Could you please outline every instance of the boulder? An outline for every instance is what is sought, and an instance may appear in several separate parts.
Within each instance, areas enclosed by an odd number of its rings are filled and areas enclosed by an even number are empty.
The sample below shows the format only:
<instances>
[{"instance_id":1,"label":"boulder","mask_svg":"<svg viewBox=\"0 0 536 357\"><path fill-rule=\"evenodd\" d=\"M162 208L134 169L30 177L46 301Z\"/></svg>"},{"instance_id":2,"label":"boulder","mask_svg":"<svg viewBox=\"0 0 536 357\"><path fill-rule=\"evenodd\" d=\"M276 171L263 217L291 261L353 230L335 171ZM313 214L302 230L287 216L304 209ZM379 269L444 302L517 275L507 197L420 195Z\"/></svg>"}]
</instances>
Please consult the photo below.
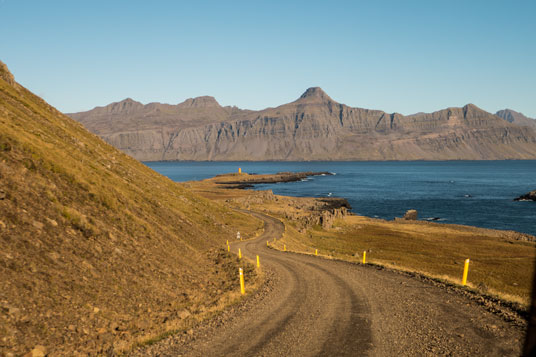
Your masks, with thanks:
<instances>
[{"instance_id":1,"label":"boulder","mask_svg":"<svg viewBox=\"0 0 536 357\"><path fill-rule=\"evenodd\" d=\"M528 193L514 199L514 201L536 201L536 190L535 190Z\"/></svg>"},{"instance_id":2,"label":"boulder","mask_svg":"<svg viewBox=\"0 0 536 357\"><path fill-rule=\"evenodd\" d=\"M411 209L413 210L408 210L403 217L404 220L417 220L418 218L418 214L417 210L415 210Z\"/></svg>"},{"instance_id":3,"label":"boulder","mask_svg":"<svg viewBox=\"0 0 536 357\"><path fill-rule=\"evenodd\" d=\"M24 356L27 357L45 357L47 354L47 348L41 345L37 345L29 352Z\"/></svg>"}]
</instances>

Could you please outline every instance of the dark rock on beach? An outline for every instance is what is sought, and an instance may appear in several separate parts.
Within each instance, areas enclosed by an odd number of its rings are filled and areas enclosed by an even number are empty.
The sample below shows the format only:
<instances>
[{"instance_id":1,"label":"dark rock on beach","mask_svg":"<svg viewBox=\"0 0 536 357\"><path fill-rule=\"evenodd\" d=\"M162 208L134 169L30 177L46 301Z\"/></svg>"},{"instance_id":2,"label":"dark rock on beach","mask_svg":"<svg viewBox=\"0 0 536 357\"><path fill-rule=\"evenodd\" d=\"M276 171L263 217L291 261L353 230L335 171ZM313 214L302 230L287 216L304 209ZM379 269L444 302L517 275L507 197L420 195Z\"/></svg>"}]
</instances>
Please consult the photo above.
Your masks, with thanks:
<instances>
[{"instance_id":1,"label":"dark rock on beach","mask_svg":"<svg viewBox=\"0 0 536 357\"><path fill-rule=\"evenodd\" d=\"M528 193L514 199L514 201L536 201L536 190L535 190Z\"/></svg>"}]
</instances>

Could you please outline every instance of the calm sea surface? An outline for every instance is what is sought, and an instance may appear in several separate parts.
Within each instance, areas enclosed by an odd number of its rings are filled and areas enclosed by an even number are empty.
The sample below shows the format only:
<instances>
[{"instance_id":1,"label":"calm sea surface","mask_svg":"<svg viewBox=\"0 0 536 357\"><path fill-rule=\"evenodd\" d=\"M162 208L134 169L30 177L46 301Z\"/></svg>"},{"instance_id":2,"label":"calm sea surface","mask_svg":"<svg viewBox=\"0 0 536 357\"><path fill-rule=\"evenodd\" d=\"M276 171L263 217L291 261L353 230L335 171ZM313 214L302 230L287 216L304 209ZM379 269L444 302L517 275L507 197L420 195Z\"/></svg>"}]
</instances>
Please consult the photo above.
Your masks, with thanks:
<instances>
[{"instance_id":1,"label":"calm sea surface","mask_svg":"<svg viewBox=\"0 0 536 357\"><path fill-rule=\"evenodd\" d=\"M264 174L285 171L327 171L337 174L333 176L317 176L301 182L257 185L255 189L261 190L270 189L277 194L292 196L322 196L345 197L353 207L353 212L361 215L390 219L402 216L408 208L418 210L420 219L438 218L443 222L517 231L536 235L536 202L514 202L513 198L536 189L536 161L461 161L427 162L416 162L147 162L146 165L175 181L200 180L224 173L236 172L239 166L244 172Z\"/></svg>"}]
</instances>

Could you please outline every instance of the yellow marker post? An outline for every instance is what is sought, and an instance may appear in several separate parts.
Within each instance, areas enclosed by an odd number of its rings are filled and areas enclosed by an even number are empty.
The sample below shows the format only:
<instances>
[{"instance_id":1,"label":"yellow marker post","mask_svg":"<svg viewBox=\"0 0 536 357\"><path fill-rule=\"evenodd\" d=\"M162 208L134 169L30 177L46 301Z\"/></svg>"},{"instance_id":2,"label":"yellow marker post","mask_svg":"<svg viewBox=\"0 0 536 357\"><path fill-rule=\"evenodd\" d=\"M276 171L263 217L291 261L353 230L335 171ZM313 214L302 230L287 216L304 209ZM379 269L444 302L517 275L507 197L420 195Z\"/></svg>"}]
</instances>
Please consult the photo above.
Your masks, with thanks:
<instances>
[{"instance_id":1,"label":"yellow marker post","mask_svg":"<svg viewBox=\"0 0 536 357\"><path fill-rule=\"evenodd\" d=\"M318 256L318 249L315 249L315 256Z\"/></svg>"},{"instance_id":2,"label":"yellow marker post","mask_svg":"<svg viewBox=\"0 0 536 357\"><path fill-rule=\"evenodd\" d=\"M470 259L467 259L465 260L464 269L462 281L462 285L465 286L467 282L468 271L469 267Z\"/></svg>"},{"instance_id":3,"label":"yellow marker post","mask_svg":"<svg viewBox=\"0 0 536 357\"><path fill-rule=\"evenodd\" d=\"M260 262L259 255L256 256L257 260L257 268L260 268Z\"/></svg>"},{"instance_id":4,"label":"yellow marker post","mask_svg":"<svg viewBox=\"0 0 536 357\"><path fill-rule=\"evenodd\" d=\"M286 251L286 245L284 245L284 251Z\"/></svg>"},{"instance_id":5,"label":"yellow marker post","mask_svg":"<svg viewBox=\"0 0 536 357\"><path fill-rule=\"evenodd\" d=\"M240 286L241 294L244 295L245 293L245 286L243 273L243 269L241 268L239 268Z\"/></svg>"},{"instance_id":6,"label":"yellow marker post","mask_svg":"<svg viewBox=\"0 0 536 357\"><path fill-rule=\"evenodd\" d=\"M364 251L363 254L363 259L362 263L365 264L366 264L366 251Z\"/></svg>"},{"instance_id":7,"label":"yellow marker post","mask_svg":"<svg viewBox=\"0 0 536 357\"><path fill-rule=\"evenodd\" d=\"M241 250L239 247L238 252L238 256L240 260L242 257Z\"/></svg>"},{"instance_id":8,"label":"yellow marker post","mask_svg":"<svg viewBox=\"0 0 536 357\"><path fill-rule=\"evenodd\" d=\"M227 239L226 244L229 245L229 241Z\"/></svg>"},{"instance_id":9,"label":"yellow marker post","mask_svg":"<svg viewBox=\"0 0 536 357\"><path fill-rule=\"evenodd\" d=\"M227 247L228 252L230 252L230 247L228 244Z\"/></svg>"},{"instance_id":10,"label":"yellow marker post","mask_svg":"<svg viewBox=\"0 0 536 357\"><path fill-rule=\"evenodd\" d=\"M268 248L269 246L269 242L267 240L266 244Z\"/></svg>"}]
</instances>

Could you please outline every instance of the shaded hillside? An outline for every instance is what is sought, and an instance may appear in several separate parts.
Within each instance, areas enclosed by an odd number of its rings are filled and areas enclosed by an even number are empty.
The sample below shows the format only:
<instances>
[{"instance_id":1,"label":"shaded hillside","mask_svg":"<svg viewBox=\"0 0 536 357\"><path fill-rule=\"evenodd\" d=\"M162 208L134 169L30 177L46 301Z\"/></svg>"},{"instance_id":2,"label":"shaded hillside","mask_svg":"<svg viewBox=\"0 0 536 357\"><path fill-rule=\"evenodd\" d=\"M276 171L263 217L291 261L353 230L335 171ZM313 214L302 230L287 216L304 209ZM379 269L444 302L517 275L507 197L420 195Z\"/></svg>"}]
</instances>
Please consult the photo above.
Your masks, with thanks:
<instances>
[{"instance_id":1,"label":"shaded hillside","mask_svg":"<svg viewBox=\"0 0 536 357\"><path fill-rule=\"evenodd\" d=\"M145 118L143 126L139 126L140 116L154 104L143 105L139 103L134 107L110 115L102 113L102 108L71 115L114 146L140 160L383 160L423 160L472 159L536 159L536 131L503 120L471 104L458 108L450 108L427 114L423 113L407 116L395 113L389 114L382 111L348 107L333 100L320 87L310 88L296 101L274 108L257 111L246 111L220 107L211 100L211 107L193 108L184 117L176 108L174 117L157 115ZM127 106L131 99L104 108ZM193 119L195 112L199 119Z\"/></svg>"},{"instance_id":2,"label":"shaded hillside","mask_svg":"<svg viewBox=\"0 0 536 357\"><path fill-rule=\"evenodd\" d=\"M229 290L234 289L237 263L212 250L234 236L238 229L246 236L251 236L261 223L198 196L110 146L15 82L5 65L0 62L0 246L0 354L11 352L17 355L27 352L36 345L44 345L50 353L72 356L74 351L93 354L128 347L132 342L182 326L190 317L209 312L230 299Z\"/></svg>"},{"instance_id":3,"label":"shaded hillside","mask_svg":"<svg viewBox=\"0 0 536 357\"><path fill-rule=\"evenodd\" d=\"M521 113L515 111L510 109L505 109L497 112L496 115L509 122L512 123L522 126L528 126L536 129L536 120L532 118L527 117Z\"/></svg>"}]
</instances>

